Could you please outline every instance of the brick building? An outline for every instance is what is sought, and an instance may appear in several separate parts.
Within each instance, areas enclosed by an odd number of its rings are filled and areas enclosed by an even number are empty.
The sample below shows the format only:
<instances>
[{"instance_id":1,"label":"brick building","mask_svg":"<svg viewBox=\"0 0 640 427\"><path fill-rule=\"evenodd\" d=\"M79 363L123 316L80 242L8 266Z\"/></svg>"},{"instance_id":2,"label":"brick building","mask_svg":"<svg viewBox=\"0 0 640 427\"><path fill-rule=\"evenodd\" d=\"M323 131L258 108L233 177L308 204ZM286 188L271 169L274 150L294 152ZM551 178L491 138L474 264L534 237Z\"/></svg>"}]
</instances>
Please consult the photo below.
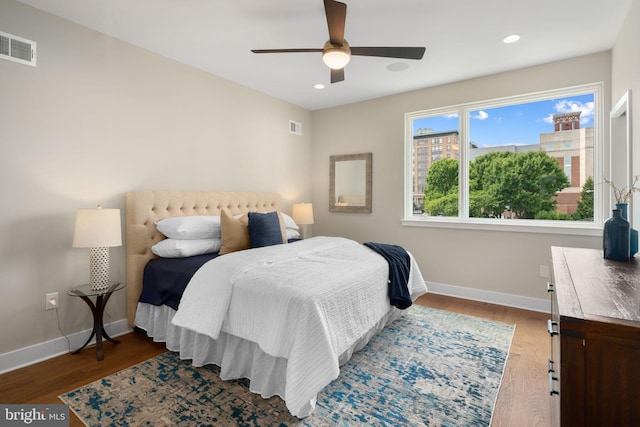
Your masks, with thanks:
<instances>
[{"instance_id":1,"label":"brick building","mask_svg":"<svg viewBox=\"0 0 640 427\"><path fill-rule=\"evenodd\" d=\"M575 213L580 196L581 189L588 177L593 175L593 162L594 148L593 127L581 128L580 123L581 112L570 112L572 113L557 114L553 115L554 127L554 132L540 134L540 149L556 159L565 172L570 182L570 186L561 191L557 196L557 211L569 214Z\"/></svg>"},{"instance_id":2,"label":"brick building","mask_svg":"<svg viewBox=\"0 0 640 427\"><path fill-rule=\"evenodd\" d=\"M426 178L429 167L435 162L443 158L459 159L459 132L455 130L440 132L435 132L431 129L419 129L413 137L413 199L414 208L422 209L426 184Z\"/></svg>"}]
</instances>

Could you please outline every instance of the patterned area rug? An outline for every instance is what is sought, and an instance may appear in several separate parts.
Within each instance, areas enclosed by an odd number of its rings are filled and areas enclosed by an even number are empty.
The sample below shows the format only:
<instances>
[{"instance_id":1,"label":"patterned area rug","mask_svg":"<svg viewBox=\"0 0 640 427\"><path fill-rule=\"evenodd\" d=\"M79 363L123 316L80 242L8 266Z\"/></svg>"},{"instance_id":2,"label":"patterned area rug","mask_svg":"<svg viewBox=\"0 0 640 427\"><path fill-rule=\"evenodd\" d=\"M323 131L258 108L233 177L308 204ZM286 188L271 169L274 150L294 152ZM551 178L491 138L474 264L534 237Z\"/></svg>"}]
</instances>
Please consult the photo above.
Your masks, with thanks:
<instances>
[{"instance_id":1,"label":"patterned area rug","mask_svg":"<svg viewBox=\"0 0 640 427\"><path fill-rule=\"evenodd\" d=\"M489 426L515 326L415 305L409 309L404 317L386 328L341 368L341 375L319 394L315 413L302 420L290 416L281 398L264 399L250 392L247 380L223 381L218 378L218 368L214 366L195 368L170 351L58 397L88 426L164 425L173 426L403 426L417 425L438 426Z\"/></svg>"}]
</instances>

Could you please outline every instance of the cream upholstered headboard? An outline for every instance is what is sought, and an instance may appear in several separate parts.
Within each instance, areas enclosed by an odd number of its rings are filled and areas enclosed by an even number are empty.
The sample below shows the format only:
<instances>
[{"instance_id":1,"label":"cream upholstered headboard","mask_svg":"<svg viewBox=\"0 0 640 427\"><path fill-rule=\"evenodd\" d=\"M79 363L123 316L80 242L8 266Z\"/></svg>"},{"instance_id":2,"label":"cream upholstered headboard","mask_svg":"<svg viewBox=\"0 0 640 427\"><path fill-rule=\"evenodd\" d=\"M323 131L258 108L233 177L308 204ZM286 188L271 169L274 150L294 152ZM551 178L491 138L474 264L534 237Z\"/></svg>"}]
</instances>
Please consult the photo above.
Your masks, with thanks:
<instances>
[{"instance_id":1,"label":"cream upholstered headboard","mask_svg":"<svg viewBox=\"0 0 640 427\"><path fill-rule=\"evenodd\" d=\"M142 282L144 267L149 260L156 257L151 251L152 246L166 237L156 230L155 222L168 217L199 215L219 215L224 210L233 215L253 211L264 212L275 211L281 211L281 201L278 193L248 192L164 191L135 191L126 194L126 224L125 228L126 244L127 316L129 324L133 327L138 300L142 290Z\"/></svg>"}]
</instances>

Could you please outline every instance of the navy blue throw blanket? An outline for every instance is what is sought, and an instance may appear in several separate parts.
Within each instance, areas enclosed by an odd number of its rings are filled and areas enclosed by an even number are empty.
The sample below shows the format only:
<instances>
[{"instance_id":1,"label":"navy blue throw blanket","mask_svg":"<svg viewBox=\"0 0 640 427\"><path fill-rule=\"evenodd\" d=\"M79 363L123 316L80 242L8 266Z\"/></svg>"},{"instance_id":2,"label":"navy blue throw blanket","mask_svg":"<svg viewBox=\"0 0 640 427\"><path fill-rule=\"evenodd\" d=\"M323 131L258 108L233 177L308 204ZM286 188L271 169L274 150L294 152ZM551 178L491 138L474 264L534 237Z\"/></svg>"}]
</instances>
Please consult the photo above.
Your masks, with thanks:
<instances>
[{"instance_id":1,"label":"navy blue throw blanket","mask_svg":"<svg viewBox=\"0 0 640 427\"><path fill-rule=\"evenodd\" d=\"M364 245L381 255L388 262L389 266L388 290L391 304L400 309L405 309L411 306L412 302L408 288L408 284L410 268L410 257L406 250L400 246L396 245L369 242L365 242Z\"/></svg>"}]
</instances>

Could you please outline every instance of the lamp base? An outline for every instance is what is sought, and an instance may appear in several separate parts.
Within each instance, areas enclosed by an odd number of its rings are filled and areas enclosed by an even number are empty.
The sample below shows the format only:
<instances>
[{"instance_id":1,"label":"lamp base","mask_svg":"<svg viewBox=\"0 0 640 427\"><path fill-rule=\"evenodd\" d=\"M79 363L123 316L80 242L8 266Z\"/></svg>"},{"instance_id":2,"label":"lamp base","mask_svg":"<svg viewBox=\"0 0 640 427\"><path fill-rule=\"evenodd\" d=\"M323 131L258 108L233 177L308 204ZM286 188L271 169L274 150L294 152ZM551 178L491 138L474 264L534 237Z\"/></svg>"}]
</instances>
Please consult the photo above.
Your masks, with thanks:
<instances>
[{"instance_id":1,"label":"lamp base","mask_svg":"<svg viewBox=\"0 0 640 427\"><path fill-rule=\"evenodd\" d=\"M110 252L108 247L97 247L89 249L90 288L94 291L106 291L109 287L109 267L110 261L109 256Z\"/></svg>"}]
</instances>

